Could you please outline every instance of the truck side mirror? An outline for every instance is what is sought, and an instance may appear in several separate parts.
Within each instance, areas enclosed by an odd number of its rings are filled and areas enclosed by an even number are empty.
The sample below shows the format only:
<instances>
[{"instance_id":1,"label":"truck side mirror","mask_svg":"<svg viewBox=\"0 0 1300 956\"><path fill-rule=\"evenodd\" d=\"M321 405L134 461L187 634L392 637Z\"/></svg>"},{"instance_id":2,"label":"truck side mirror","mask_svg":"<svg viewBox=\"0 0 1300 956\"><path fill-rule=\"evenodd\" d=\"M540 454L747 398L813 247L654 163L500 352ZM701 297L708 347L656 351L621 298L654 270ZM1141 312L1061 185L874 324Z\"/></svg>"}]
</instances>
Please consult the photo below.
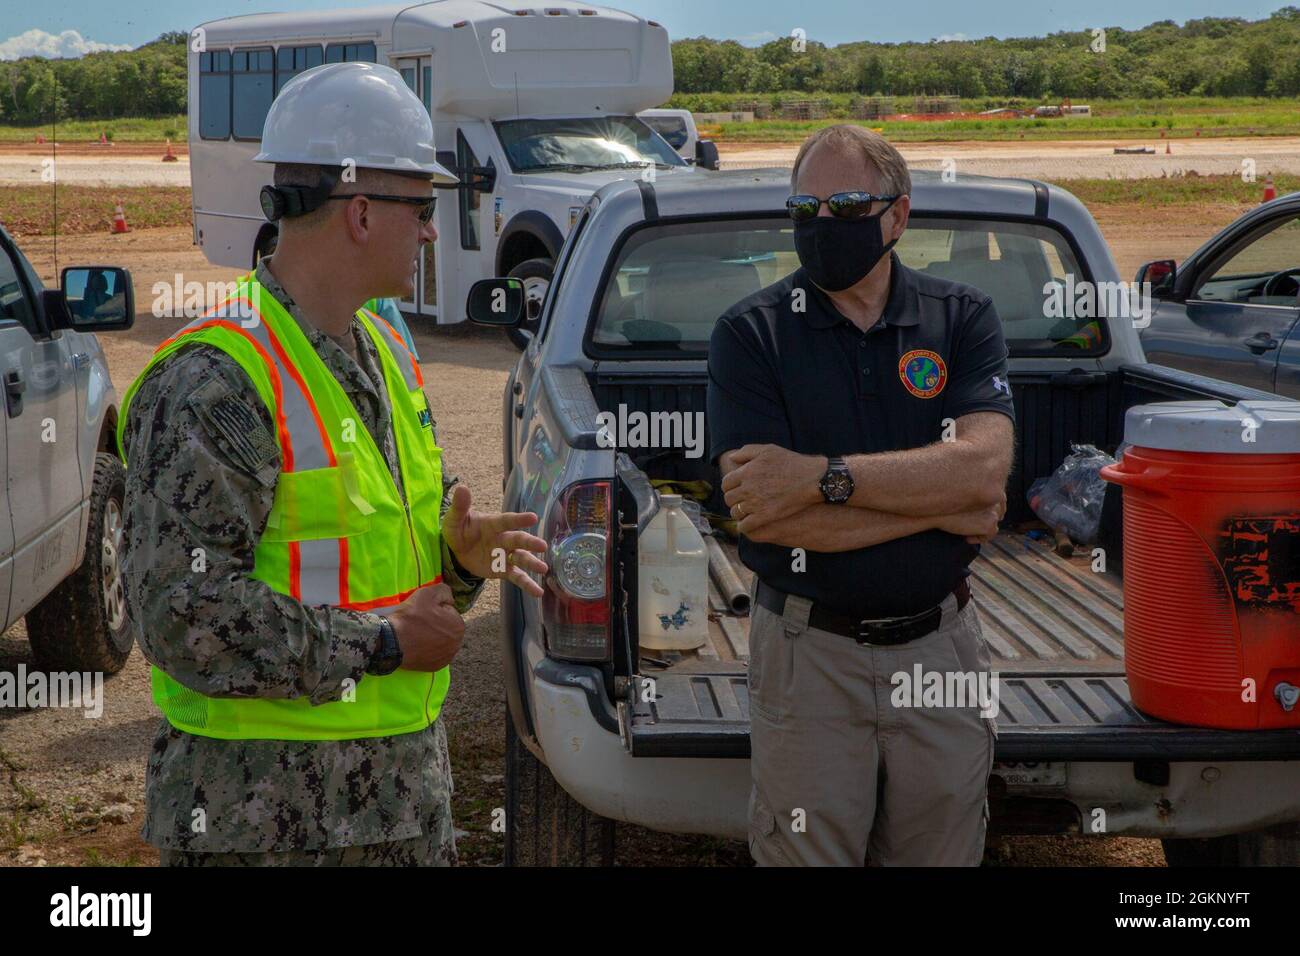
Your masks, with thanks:
<instances>
[{"instance_id":1,"label":"truck side mirror","mask_svg":"<svg viewBox=\"0 0 1300 956\"><path fill-rule=\"evenodd\" d=\"M1151 283L1152 295L1159 296L1169 293L1173 288L1177 273L1175 260L1168 259L1149 262L1139 267L1135 280L1136 284L1140 286L1144 283Z\"/></svg>"},{"instance_id":2,"label":"truck side mirror","mask_svg":"<svg viewBox=\"0 0 1300 956\"><path fill-rule=\"evenodd\" d=\"M135 316L133 283L129 271L123 268L100 266L81 266L62 269L59 293L47 292L43 300L47 323L51 330L65 328L87 332L124 330L132 327Z\"/></svg>"},{"instance_id":3,"label":"truck side mirror","mask_svg":"<svg viewBox=\"0 0 1300 956\"><path fill-rule=\"evenodd\" d=\"M711 170L720 170L719 152L716 143L708 140L698 140L696 144L696 165Z\"/></svg>"},{"instance_id":4,"label":"truck side mirror","mask_svg":"<svg viewBox=\"0 0 1300 956\"><path fill-rule=\"evenodd\" d=\"M522 280L514 278L491 278L477 281L471 288L467 300L467 314L470 321L476 324L497 328L517 328L525 316L525 292Z\"/></svg>"}]
</instances>

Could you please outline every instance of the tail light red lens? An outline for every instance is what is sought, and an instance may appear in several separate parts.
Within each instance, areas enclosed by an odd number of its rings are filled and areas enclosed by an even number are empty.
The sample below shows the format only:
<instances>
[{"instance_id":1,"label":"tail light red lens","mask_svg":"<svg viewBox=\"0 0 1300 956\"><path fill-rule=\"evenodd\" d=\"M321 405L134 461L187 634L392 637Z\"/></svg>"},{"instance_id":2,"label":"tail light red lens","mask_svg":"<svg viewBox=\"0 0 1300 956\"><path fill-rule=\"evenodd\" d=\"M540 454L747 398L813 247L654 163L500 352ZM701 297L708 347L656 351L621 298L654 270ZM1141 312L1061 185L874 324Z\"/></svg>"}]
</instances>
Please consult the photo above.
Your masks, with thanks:
<instances>
[{"instance_id":1,"label":"tail light red lens","mask_svg":"<svg viewBox=\"0 0 1300 956\"><path fill-rule=\"evenodd\" d=\"M549 567L543 604L543 615L549 656L571 660L604 661L611 657L611 489L609 481L578 482L562 491L547 515L545 536L549 546Z\"/></svg>"}]
</instances>

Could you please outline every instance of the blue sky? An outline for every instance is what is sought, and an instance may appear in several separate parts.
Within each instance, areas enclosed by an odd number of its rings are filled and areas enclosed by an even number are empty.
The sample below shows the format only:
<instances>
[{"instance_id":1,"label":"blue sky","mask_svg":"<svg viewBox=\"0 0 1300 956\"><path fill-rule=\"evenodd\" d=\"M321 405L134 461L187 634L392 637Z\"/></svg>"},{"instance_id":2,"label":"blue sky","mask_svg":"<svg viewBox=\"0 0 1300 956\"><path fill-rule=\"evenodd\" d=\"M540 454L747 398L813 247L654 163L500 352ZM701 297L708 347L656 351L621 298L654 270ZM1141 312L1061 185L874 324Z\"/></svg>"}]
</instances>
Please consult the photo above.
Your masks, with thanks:
<instances>
[{"instance_id":1,"label":"blue sky","mask_svg":"<svg viewBox=\"0 0 1300 956\"><path fill-rule=\"evenodd\" d=\"M607 4L660 21L674 38L703 35L755 44L804 28L809 38L833 44L856 40L898 41L1044 35L1049 32L1107 26L1138 27L1159 19L1185 20L1207 16L1241 16L1257 20L1293 0L1169 0L1017 0L907 0L891 3L855 0L672 0L607 0ZM186 30L205 20L247 13L376 5L363 0L64 0L44 4L2 0L8 8L0 22L0 60L29 51L32 44L65 54L121 45L135 46L169 30ZM62 35L76 30L78 39ZM546 6L546 0L536 0L535 6Z\"/></svg>"}]
</instances>

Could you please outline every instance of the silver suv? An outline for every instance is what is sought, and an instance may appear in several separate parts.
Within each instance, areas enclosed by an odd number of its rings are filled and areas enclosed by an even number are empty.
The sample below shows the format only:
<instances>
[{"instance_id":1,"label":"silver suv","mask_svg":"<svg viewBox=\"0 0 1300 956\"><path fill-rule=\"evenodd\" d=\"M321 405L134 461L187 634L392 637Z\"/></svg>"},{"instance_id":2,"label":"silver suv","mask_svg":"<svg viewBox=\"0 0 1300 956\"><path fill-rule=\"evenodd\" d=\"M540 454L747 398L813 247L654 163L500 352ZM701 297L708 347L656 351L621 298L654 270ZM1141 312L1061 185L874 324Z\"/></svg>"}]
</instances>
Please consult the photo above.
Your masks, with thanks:
<instances>
[{"instance_id":1,"label":"silver suv","mask_svg":"<svg viewBox=\"0 0 1300 956\"><path fill-rule=\"evenodd\" d=\"M125 269L97 266L64 268L59 290L47 290L9 235L0 227L0 372L3 376L5 414L0 443L0 472L6 477L5 508L0 517L0 613L6 629L25 614L29 639L37 662L43 669L116 672L124 665L131 648L120 562L123 522L124 471L116 450L117 399L103 352L93 332L129 329L134 322L134 298L130 275Z\"/></svg>"}]
</instances>

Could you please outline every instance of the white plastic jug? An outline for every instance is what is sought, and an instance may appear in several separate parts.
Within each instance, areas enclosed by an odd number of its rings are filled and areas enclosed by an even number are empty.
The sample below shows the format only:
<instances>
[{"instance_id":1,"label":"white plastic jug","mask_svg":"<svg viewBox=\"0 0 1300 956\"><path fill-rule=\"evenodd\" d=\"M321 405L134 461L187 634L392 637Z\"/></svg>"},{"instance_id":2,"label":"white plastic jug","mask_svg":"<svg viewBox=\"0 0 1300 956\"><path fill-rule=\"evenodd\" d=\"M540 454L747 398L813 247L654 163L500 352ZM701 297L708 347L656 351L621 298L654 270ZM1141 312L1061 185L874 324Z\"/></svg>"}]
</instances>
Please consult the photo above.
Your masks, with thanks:
<instances>
[{"instance_id":1,"label":"white plastic jug","mask_svg":"<svg viewBox=\"0 0 1300 956\"><path fill-rule=\"evenodd\" d=\"M659 495L660 508L638 540L639 620L639 644L644 648L681 650L697 648L707 642L708 626L708 556L702 536L682 508L682 495Z\"/></svg>"}]
</instances>

